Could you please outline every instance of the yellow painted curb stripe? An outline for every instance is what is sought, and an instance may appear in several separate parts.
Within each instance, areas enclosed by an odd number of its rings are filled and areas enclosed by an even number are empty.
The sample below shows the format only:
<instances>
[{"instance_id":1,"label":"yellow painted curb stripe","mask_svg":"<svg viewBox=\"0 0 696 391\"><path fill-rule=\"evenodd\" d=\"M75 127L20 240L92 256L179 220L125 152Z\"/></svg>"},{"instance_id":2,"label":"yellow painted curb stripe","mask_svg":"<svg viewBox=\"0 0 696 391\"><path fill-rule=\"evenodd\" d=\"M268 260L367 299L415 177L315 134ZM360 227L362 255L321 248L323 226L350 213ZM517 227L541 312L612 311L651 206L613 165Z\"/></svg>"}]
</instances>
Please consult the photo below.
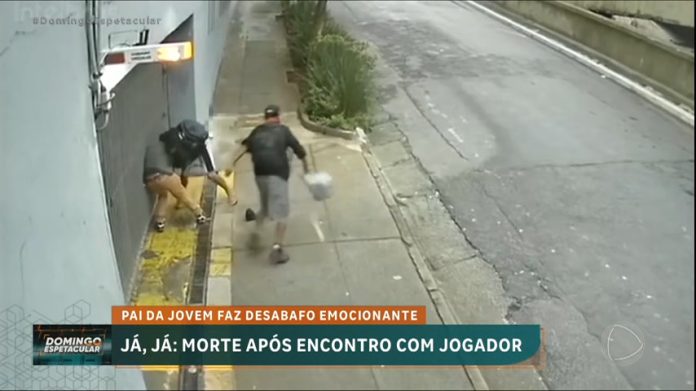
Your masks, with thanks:
<instances>
[{"instance_id":1,"label":"yellow painted curb stripe","mask_svg":"<svg viewBox=\"0 0 696 391\"><path fill-rule=\"evenodd\" d=\"M134 305L184 305L187 295L187 285L191 270L192 261L195 255L197 239L197 228L191 224L187 224L193 217L187 209L177 207L175 198L170 195L168 199L167 212L167 227L163 233L149 232L146 239L142 259L139 270L138 285L135 290L135 296L132 301ZM166 373L178 376L180 366L160 365L154 366L135 366L145 373ZM189 179L187 190L192 197L197 200L201 199L205 178L195 177ZM164 383L165 387L171 385Z\"/></svg>"},{"instance_id":2,"label":"yellow painted curb stripe","mask_svg":"<svg viewBox=\"0 0 696 391\"><path fill-rule=\"evenodd\" d=\"M137 367L141 370L146 372L157 371L167 372L172 371L179 371L179 366L140 366L142 367Z\"/></svg>"},{"instance_id":3,"label":"yellow painted curb stripe","mask_svg":"<svg viewBox=\"0 0 696 391\"><path fill-rule=\"evenodd\" d=\"M218 365L203 366L204 385L205 389L217 389L236 390L236 380L234 374L234 366ZM218 248L211 250L209 273L209 277L225 277L230 278L232 267L232 258L233 248ZM236 189L235 172L233 171L228 175L222 177L227 183L231 193L236 197ZM217 196L218 200L222 200L227 196L224 191L220 191Z\"/></svg>"},{"instance_id":4,"label":"yellow painted curb stripe","mask_svg":"<svg viewBox=\"0 0 696 391\"><path fill-rule=\"evenodd\" d=\"M171 196L168 201L168 222L167 227L163 233L150 232L147 237L144 254L139 271L140 275L139 282L133 302L134 305L184 305L186 298L186 291L171 292L172 289L183 288L167 281L171 274L176 274L186 276L186 283L191 271L192 260L196 252L197 228L188 226L176 226L182 222L191 219L190 212L184 208L176 208L176 201ZM215 385L230 389L234 389L233 366L204 366L204 372L214 372L224 376L210 379ZM215 275L230 276L231 249L215 255L211 254L211 270ZM201 200L205 177L194 177L189 179L187 190L194 199ZM159 372L178 373L181 367L168 365L137 366L142 372ZM227 182L232 194L235 194L235 176L233 171L229 176L222 176ZM223 191L217 196L226 196Z\"/></svg>"},{"instance_id":5,"label":"yellow painted curb stripe","mask_svg":"<svg viewBox=\"0 0 696 391\"><path fill-rule=\"evenodd\" d=\"M214 365L210 365L212 366L204 366L204 370L207 372L218 371L233 371L234 366Z\"/></svg>"},{"instance_id":6,"label":"yellow painted curb stripe","mask_svg":"<svg viewBox=\"0 0 696 391\"><path fill-rule=\"evenodd\" d=\"M180 305L184 304L186 296L185 286L177 286L188 282L188 275L190 275L191 264L195 251L197 236L197 229L195 225L189 224L193 217L188 209L182 208L176 209L176 200L171 195L168 200L167 213L167 227L163 233L149 232L147 238L139 273L138 285L135 290L136 294L133 300L133 305ZM195 199L200 199L205 178L195 177L189 179L187 190Z\"/></svg>"}]
</instances>

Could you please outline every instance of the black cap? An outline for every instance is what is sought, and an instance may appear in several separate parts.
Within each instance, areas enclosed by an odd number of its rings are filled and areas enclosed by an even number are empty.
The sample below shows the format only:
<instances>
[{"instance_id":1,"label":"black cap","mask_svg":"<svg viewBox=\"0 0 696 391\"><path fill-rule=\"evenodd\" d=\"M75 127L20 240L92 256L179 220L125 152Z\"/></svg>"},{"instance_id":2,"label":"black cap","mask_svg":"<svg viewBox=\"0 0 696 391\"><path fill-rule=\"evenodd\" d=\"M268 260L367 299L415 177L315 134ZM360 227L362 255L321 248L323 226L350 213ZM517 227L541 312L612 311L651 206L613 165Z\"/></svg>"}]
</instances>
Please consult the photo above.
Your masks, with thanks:
<instances>
[{"instance_id":1,"label":"black cap","mask_svg":"<svg viewBox=\"0 0 696 391\"><path fill-rule=\"evenodd\" d=\"M208 132L204 125L196 121L187 119L181 122L178 126L180 132L183 138L187 139L190 141L205 141L209 136Z\"/></svg>"},{"instance_id":2,"label":"black cap","mask_svg":"<svg viewBox=\"0 0 696 391\"><path fill-rule=\"evenodd\" d=\"M276 105L268 105L264 110L264 114L265 118L271 118L279 116L280 112L280 108Z\"/></svg>"}]
</instances>

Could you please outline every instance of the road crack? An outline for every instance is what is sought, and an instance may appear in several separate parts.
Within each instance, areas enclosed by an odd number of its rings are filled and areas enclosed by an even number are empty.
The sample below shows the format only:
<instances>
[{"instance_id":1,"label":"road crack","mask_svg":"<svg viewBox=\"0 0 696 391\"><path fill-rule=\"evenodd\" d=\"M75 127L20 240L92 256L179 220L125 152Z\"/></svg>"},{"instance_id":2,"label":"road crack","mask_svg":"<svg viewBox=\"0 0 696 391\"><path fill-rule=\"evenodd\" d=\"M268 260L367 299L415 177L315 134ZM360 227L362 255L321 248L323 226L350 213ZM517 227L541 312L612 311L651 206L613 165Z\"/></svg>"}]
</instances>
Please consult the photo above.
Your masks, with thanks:
<instances>
[{"instance_id":1,"label":"road crack","mask_svg":"<svg viewBox=\"0 0 696 391\"><path fill-rule=\"evenodd\" d=\"M483 194L487 197L492 201L493 201L499 211L504 217L508 223L512 226L515 232L519 239L523 240L520 230L517 226L512 220L508 214L503 208L497 198L489 193L484 184L479 181L476 181Z\"/></svg>"}]
</instances>

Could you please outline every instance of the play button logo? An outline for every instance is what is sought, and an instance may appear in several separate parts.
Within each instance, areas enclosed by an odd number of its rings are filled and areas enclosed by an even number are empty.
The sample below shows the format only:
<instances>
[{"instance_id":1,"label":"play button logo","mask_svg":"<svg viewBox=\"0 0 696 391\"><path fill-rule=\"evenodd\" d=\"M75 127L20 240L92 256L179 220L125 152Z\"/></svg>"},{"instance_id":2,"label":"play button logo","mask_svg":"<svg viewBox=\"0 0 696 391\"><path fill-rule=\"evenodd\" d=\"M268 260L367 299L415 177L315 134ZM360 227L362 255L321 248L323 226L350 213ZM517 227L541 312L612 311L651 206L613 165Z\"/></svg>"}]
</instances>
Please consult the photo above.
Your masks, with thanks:
<instances>
[{"instance_id":1,"label":"play button logo","mask_svg":"<svg viewBox=\"0 0 696 391\"><path fill-rule=\"evenodd\" d=\"M623 323L623 324L616 323L605 329L602 335L603 349L608 358L617 364L623 366L630 365L636 362L641 358L645 348L644 337L640 329L633 325Z\"/></svg>"}]
</instances>

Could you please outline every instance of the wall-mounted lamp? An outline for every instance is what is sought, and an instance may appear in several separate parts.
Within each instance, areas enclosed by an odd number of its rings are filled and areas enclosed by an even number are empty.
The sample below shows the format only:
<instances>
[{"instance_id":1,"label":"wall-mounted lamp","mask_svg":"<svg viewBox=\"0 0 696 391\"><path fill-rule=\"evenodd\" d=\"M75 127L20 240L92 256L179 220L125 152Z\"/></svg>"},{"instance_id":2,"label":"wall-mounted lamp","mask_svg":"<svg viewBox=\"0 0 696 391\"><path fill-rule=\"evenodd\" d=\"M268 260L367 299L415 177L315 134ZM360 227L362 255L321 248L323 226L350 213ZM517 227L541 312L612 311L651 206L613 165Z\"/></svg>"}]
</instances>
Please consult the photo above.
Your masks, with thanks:
<instances>
[{"instance_id":1,"label":"wall-mounted lamp","mask_svg":"<svg viewBox=\"0 0 696 391\"><path fill-rule=\"evenodd\" d=\"M106 56L104 61L105 65L120 64L131 64L161 62L176 62L188 60L193 58L193 51L192 42L181 42L130 47L113 49Z\"/></svg>"}]
</instances>

